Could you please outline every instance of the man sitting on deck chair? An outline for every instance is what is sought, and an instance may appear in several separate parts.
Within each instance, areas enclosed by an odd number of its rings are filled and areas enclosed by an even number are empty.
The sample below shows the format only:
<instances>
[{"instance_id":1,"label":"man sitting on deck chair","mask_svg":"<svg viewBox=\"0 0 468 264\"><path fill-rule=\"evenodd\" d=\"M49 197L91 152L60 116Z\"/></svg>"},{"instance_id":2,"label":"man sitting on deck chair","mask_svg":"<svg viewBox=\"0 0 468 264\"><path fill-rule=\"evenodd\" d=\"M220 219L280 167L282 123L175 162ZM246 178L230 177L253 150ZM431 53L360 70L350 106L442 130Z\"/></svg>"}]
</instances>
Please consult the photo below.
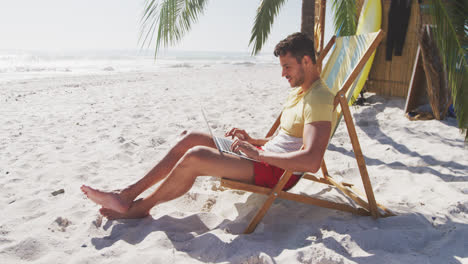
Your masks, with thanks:
<instances>
[{"instance_id":1,"label":"man sitting on deck chair","mask_svg":"<svg viewBox=\"0 0 468 264\"><path fill-rule=\"evenodd\" d=\"M288 98L282 114L279 133L271 138L261 139L254 139L241 129L234 128L224 135L228 137L236 138L231 147L234 151L241 151L249 157L260 162L256 162L227 154L221 154L217 149L211 136L207 134L182 132L183 137L153 169L143 178L119 192L105 192L83 185L81 189L89 199L102 206L99 213L110 219L133 218L141 218L149 215L150 209L159 204L178 198L190 190L197 177L208 175L240 181L266 187L273 188L279 180L284 170L316 172L320 167L330 136L333 118L333 104L334 96L320 77L320 70L316 63L313 40L301 33L295 33L278 43L273 54L278 57L282 68L282 76L286 78L293 89ZM152 194L142 199L135 200L141 193L160 181L164 181ZM293 174L284 188L288 189L295 185L301 175Z\"/></svg>"}]
</instances>

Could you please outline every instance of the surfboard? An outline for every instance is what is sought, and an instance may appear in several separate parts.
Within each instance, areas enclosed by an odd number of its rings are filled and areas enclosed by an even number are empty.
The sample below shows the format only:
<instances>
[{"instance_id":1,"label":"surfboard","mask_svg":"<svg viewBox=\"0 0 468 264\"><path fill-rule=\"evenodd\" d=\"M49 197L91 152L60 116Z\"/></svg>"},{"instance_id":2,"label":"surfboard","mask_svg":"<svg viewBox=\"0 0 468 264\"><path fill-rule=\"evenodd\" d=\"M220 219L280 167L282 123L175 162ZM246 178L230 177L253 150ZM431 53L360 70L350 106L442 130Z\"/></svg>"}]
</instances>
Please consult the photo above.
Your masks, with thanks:
<instances>
[{"instance_id":1,"label":"surfboard","mask_svg":"<svg viewBox=\"0 0 468 264\"><path fill-rule=\"evenodd\" d=\"M365 0L362 7L356 31L356 35L367 33L376 32L381 28L382 16L382 11L381 0ZM371 56L368 61L365 65L358 78L352 95L349 102L350 105L354 103L355 100L359 95L368 77L375 55L375 51Z\"/></svg>"}]
</instances>

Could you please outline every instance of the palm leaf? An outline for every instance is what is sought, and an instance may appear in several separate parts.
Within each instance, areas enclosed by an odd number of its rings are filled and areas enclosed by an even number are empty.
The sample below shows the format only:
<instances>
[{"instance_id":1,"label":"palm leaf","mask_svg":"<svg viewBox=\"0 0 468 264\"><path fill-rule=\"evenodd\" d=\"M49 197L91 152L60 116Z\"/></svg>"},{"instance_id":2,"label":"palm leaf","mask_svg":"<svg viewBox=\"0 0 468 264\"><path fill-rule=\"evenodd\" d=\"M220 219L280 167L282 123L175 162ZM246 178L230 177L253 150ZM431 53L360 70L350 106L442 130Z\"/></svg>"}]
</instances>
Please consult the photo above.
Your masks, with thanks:
<instances>
[{"instance_id":1,"label":"palm leaf","mask_svg":"<svg viewBox=\"0 0 468 264\"><path fill-rule=\"evenodd\" d=\"M259 7L258 7L254 25L251 32L251 37L249 45L253 45L252 54L254 55L258 53L261 49L266 41L270 32L272 24L280 9L285 2L285 0L262 0Z\"/></svg>"},{"instance_id":2,"label":"palm leaf","mask_svg":"<svg viewBox=\"0 0 468 264\"><path fill-rule=\"evenodd\" d=\"M145 5L144 12L142 17L139 41L142 43L142 46L149 46L153 41L156 30L157 34L155 46L155 57L162 43L165 46L173 45L179 42L187 32L191 29L191 25L198 20L199 15L203 13L208 0L164 0L160 1L152 0L146 0Z\"/></svg>"},{"instance_id":3,"label":"palm leaf","mask_svg":"<svg viewBox=\"0 0 468 264\"><path fill-rule=\"evenodd\" d=\"M357 13L357 5L355 0L332 0L332 8L334 12L334 22L335 32L341 36L345 36L354 35L356 31L357 19L358 18Z\"/></svg>"},{"instance_id":4,"label":"palm leaf","mask_svg":"<svg viewBox=\"0 0 468 264\"><path fill-rule=\"evenodd\" d=\"M435 30L436 42L441 54L442 60L447 77L457 118L459 128L466 132L465 140L468 140L468 67L467 63L468 33L468 19L466 15L468 12L468 0L461 0L445 2L444 3L440 0L432 0L429 9L434 24L436 25Z\"/></svg>"}]
</instances>

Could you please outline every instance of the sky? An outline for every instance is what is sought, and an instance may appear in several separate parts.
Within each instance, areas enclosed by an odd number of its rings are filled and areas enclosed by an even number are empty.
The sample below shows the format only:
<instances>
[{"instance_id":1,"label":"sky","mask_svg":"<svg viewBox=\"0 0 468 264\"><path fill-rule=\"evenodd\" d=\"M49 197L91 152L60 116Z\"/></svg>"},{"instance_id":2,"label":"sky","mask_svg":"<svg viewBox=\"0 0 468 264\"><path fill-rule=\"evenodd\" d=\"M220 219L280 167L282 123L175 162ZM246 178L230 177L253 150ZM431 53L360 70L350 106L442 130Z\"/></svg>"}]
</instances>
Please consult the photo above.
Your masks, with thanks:
<instances>
[{"instance_id":1,"label":"sky","mask_svg":"<svg viewBox=\"0 0 468 264\"><path fill-rule=\"evenodd\" d=\"M89 50L108 50L139 49L142 45L138 41L140 30L140 20L142 16L145 0L1 0L0 5L0 50L76 51ZM210 51L236 51L241 52L250 51L249 42L251 29L255 18L256 10L260 2L259 0L212 0L207 3L205 11L193 25L191 31L183 38L179 44L165 50ZM300 30L301 0L289 0L284 4L275 20L268 40L262 51L271 51L277 42L289 34ZM325 42L331 37L331 16L327 6L326 36ZM149 48L154 50L154 43Z\"/></svg>"}]
</instances>

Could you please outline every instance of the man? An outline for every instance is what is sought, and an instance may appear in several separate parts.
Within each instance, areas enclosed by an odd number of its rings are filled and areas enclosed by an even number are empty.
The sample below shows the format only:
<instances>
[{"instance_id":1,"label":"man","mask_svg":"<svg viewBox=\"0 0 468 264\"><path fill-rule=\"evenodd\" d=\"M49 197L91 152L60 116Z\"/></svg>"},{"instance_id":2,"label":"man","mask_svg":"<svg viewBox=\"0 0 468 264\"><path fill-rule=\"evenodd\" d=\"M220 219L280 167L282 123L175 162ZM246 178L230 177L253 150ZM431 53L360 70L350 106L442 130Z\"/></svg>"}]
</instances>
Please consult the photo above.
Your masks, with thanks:
<instances>
[{"instance_id":1,"label":"man","mask_svg":"<svg viewBox=\"0 0 468 264\"><path fill-rule=\"evenodd\" d=\"M110 219L133 218L141 218L149 215L150 209L157 205L177 198L189 191L198 176L208 175L226 178L267 187L274 187L285 170L316 172L320 167L330 136L333 119L333 95L320 78L319 68L316 64L313 41L304 34L296 32L277 44L274 53L279 58L282 69L282 74L294 88L288 98L281 118L280 131L276 136L266 139L253 139L244 130L235 128L228 132L224 136L236 138L231 147L234 151L241 151L259 163L227 154L221 155L216 148L210 135L199 133L182 133L183 137L153 169L143 178L119 192L105 192L83 185L81 189L89 199L102 206L99 213ZM141 193L160 181L164 181L152 194L142 199L135 200ZM300 179L300 175L294 174L284 188L290 189Z\"/></svg>"}]
</instances>

